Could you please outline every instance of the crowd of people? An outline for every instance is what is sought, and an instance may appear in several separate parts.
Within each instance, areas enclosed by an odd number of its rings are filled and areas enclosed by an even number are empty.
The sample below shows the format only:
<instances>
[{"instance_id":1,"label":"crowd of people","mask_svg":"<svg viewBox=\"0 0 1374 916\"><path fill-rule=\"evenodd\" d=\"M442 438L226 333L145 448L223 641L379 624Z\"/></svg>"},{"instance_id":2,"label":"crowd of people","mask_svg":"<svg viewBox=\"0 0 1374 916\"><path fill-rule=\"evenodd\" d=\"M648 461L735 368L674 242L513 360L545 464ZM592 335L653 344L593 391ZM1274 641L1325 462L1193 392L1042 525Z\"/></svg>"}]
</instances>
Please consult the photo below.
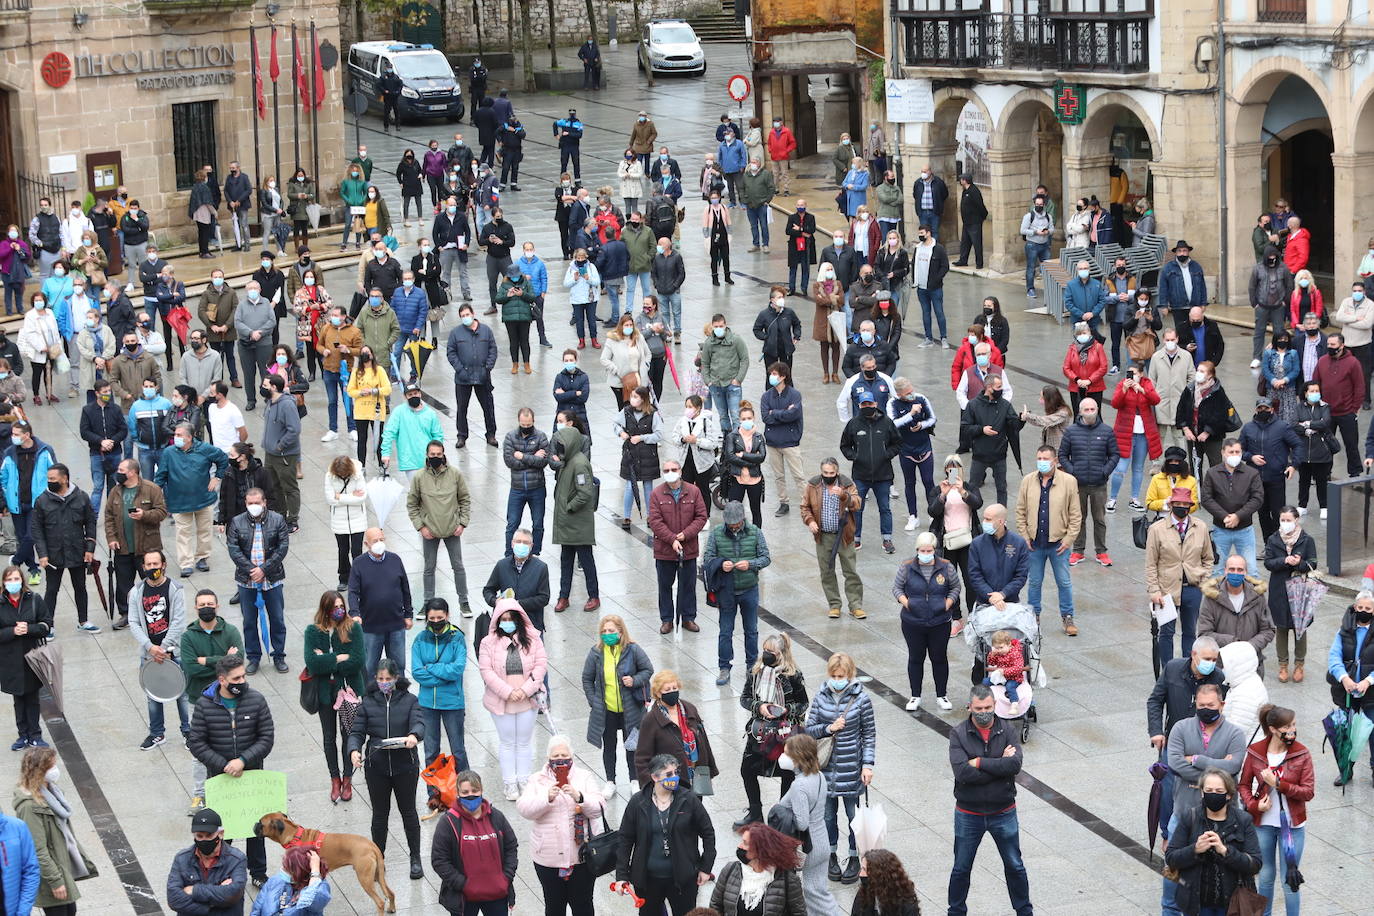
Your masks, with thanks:
<instances>
[{"instance_id":1,"label":"crowd of people","mask_svg":"<svg viewBox=\"0 0 1374 916\"><path fill-rule=\"evenodd\" d=\"M703 884L717 914L834 916L831 883L860 884L855 913L919 913L915 890L898 856L856 836L853 822L878 766L875 702L849 652L829 655L822 684L806 684L787 632L758 632L772 539L809 531L828 619L868 620L876 590L857 573L869 496L876 502L881 551L903 555L878 602L896 602L908 661L907 711L921 709L928 661L939 713L968 708L949 731L956 825L947 912L962 916L982 835L993 835L1018 916L1032 913L1015 805L1023 729L1034 719L1045 567L1052 569L1063 636L1104 623L1076 603L1070 570L1090 559L1112 568L1107 528L1131 515L1163 667L1147 705L1147 726L1164 774L1165 913L1223 914L1242 888L1299 907L1294 873L1316 776L1291 709L1269 702L1264 680L1303 682L1308 638L1287 586L1313 572L1340 448L1350 477L1374 464L1374 427L1360 450L1358 412L1367 406L1373 312L1360 279L1330 318L1306 269L1300 220L1256 246L1254 359L1261 390L1247 419L1216 377L1225 349L1191 246L1180 239L1153 292L1120 259L1104 281L1080 264L1063 297L1073 321L1057 384L1016 402L1006 361L1013 329L991 295L956 345L947 336L942 284L952 265L938 239L948 187L926 166L911 189L918 220L910 246L880 124L860 147L844 134L833 156L840 217L818 216L799 198L785 218L788 274L750 324L717 310L699 331L682 325L684 185L700 196L704 256L690 266L730 285L734 213L744 209L754 251L768 252L775 195L787 192L796 141L785 125L722 121L698 174L672 157L646 111L635 116L614 187L582 185L577 112L554 123L565 171L550 207L562 244L546 258L505 219L500 193L516 190L523 129L505 92L481 103L478 146L405 152L396 170L405 220L433 218L406 267L364 145L337 189L350 212L339 247L360 251L356 282L331 291L312 255L308 210L321 191L299 168L287 189L255 184L233 162L222 190L203 169L189 210L206 257L224 198L239 249L252 250L246 213L256 201L264 232L260 263L239 294L215 268L191 318L185 285L149 241L147 218L122 189L100 214L41 212L0 246L8 314L29 306L15 344L0 336L0 488L16 547L0 578L0 690L13 696L22 771L4 876L4 898L74 914L79 882L95 870L71 835L71 808L39 719L40 680L23 658L61 630L65 570L78 631L94 635L84 577L104 544L115 572L115 630L130 630L142 665L179 665L187 687L175 705L193 776L192 843L172 864L166 899L175 913L241 913L251 881L257 914L321 912L331 899L327 870L310 850L290 849L272 876L261 836L235 849L203 795L207 777L265 768L275 741L272 704L248 682L265 665L309 675L301 703L318 718L332 803L349 804L361 770L371 806L370 837L385 852L394 806L403 828L412 879L424 876L419 772L446 748L456 761L456 803L439 818L428 855L447 912L493 916L514 904L516 872L531 858L548 914L592 914L594 881L609 870L645 916L693 914ZM535 721L550 710L548 612L600 611L593 440L620 472L619 527L641 517L652 541L660 634L699 632L699 601L717 612L716 685L736 689L749 718L738 773L747 797L725 865L703 799L735 765L712 752L711 724L619 614L602 614L581 670L588 746L601 749L601 773L577 760L580 742L555 734L535 759ZM510 475L500 558L480 591L489 610L474 618L462 544L470 525L489 530L424 389L422 347L444 323L456 397L454 451L468 448L471 400ZM299 647L289 645L284 567L312 484L336 543L336 586L321 593ZM1321 664L1337 706L1374 718L1374 593L1356 596ZM808 406L796 383L803 323L788 297L810 298L824 384L837 384L835 453L808 469L800 458ZM548 349L550 311L576 326L542 402L520 403L504 434L497 421L498 321L506 327L510 375L532 374L531 333ZM958 444L936 464L933 399L897 370L903 359L924 365L949 352ZM38 433L59 424L54 375L68 372L89 464L62 457ZM497 772L477 773L465 749L466 694L475 688L498 736ZM1042 192L1024 219L1028 290L1056 227ZM962 176L960 265L982 260L980 193ZM323 406L331 452L320 481L303 459L302 417ZM370 515L367 485L381 473L404 480L405 521ZM422 539L420 595L386 537L388 525L409 525ZM950 683L949 641L968 627L976 653L967 694ZM1110 241L1110 218L1092 197L1069 223L1092 246ZM592 430L588 410L594 370L604 369L615 418ZM235 621L202 578L214 565L233 570ZM149 699L144 751L166 744L164 703ZM1031 473L1008 481L1026 426L1038 434ZM924 325L900 348L912 288ZM913 546L896 535L897 468ZM472 302L470 258L486 271L486 304ZM437 585L441 545L453 577L454 608ZM599 85L600 51L583 46L589 89ZM533 852L521 852L513 816L529 822ZM614 830L618 841L598 859L595 837ZM763 781L778 779L779 802L764 806ZM736 622L743 633L742 677L735 675ZM297 258L282 269L289 218ZM124 286L107 269L114 254L128 269ZM559 548L558 592L544 549ZM605 810L625 787L618 826ZM685 395L664 396L669 367Z\"/></svg>"}]
</instances>

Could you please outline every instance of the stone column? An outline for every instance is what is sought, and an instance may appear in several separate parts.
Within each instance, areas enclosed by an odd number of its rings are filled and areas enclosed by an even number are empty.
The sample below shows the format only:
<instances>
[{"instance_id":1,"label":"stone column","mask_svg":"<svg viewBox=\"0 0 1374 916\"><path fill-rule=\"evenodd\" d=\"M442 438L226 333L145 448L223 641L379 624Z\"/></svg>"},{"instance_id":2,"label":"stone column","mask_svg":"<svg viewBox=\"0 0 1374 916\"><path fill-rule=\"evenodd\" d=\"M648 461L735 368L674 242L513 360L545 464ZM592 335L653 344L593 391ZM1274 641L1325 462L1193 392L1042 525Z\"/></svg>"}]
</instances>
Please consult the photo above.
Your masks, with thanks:
<instances>
[{"instance_id":1,"label":"stone column","mask_svg":"<svg viewBox=\"0 0 1374 916\"><path fill-rule=\"evenodd\" d=\"M1337 228L1336 237L1333 241L1335 294L1333 298L1335 306L1348 292L1347 283L1354 278L1368 240L1374 236L1374 217L1361 204L1364 200L1364 193L1374 181L1374 153L1334 153L1332 157L1334 176L1334 224ZM1350 227L1345 232L1341 227Z\"/></svg>"},{"instance_id":2,"label":"stone column","mask_svg":"<svg viewBox=\"0 0 1374 916\"><path fill-rule=\"evenodd\" d=\"M1033 163L1037 151L1026 148L1009 150L991 149L987 151L990 173L989 186L983 189L985 203L989 211L989 217L984 228L984 240L988 267L997 272L1012 273L1025 270L1024 240L1020 235L1020 221L1026 211L1034 184Z\"/></svg>"},{"instance_id":3,"label":"stone column","mask_svg":"<svg viewBox=\"0 0 1374 916\"><path fill-rule=\"evenodd\" d=\"M956 247L961 230L957 220L960 189L955 168L958 145L953 142L929 142L935 131L927 129L927 143L901 143L899 149L903 164L904 200L904 222L908 239L914 238L917 226L917 216L911 190L919 178L921 170L927 163L932 167L932 173L946 182L949 192L945 207L940 216L941 223L940 240L949 248L952 242Z\"/></svg>"},{"instance_id":4,"label":"stone column","mask_svg":"<svg viewBox=\"0 0 1374 916\"><path fill-rule=\"evenodd\" d=\"M1248 305L1248 276L1254 263L1251 236L1256 217L1266 202L1261 176L1261 170L1264 144L1258 140L1253 142L1228 144L1226 150L1228 225L1227 239L1230 253L1228 303L1232 305ZM1174 202L1176 206L1187 206L1188 196L1187 179L1193 175L1189 173L1178 176L1182 185ZM1201 181L1211 178L1199 172L1196 177ZM1337 213L1341 205L1337 200ZM1190 243L1197 245L1190 237Z\"/></svg>"},{"instance_id":5,"label":"stone column","mask_svg":"<svg viewBox=\"0 0 1374 916\"><path fill-rule=\"evenodd\" d=\"M824 148L837 142L841 133L850 131L850 106L853 92L849 73L837 72L829 75L829 88L821 104L821 123L819 134L824 140L820 145ZM862 148L864 137L851 135L857 148Z\"/></svg>"},{"instance_id":6,"label":"stone column","mask_svg":"<svg viewBox=\"0 0 1374 916\"><path fill-rule=\"evenodd\" d=\"M1082 197L1098 196L1104 209L1109 209L1109 180L1108 171L1112 158L1108 153L1099 155L1063 156L1064 185L1059 220L1061 224L1055 228L1061 233L1069 218L1075 211L1075 201ZM1121 238L1120 227L1114 227L1117 231L1117 239Z\"/></svg>"}]
</instances>

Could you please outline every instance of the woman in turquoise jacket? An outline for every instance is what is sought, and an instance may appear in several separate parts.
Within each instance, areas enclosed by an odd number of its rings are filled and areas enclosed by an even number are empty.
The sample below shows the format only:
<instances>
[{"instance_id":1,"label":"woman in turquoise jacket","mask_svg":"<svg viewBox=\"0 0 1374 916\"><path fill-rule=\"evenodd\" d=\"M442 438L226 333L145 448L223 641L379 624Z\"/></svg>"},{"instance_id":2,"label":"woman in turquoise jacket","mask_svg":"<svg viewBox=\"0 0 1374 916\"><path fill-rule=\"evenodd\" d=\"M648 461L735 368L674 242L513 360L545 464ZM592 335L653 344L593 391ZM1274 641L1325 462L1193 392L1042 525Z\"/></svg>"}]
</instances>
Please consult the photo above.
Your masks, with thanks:
<instances>
[{"instance_id":1,"label":"woman in turquoise jacket","mask_svg":"<svg viewBox=\"0 0 1374 916\"><path fill-rule=\"evenodd\" d=\"M305 628L303 639L304 663L315 688L326 760L331 780L330 802L351 801L353 792L351 781L354 769L350 757L345 752L341 774L338 757L346 744L346 732L340 728L339 715L334 707L338 692L350 688L360 699L365 691L363 684L364 654L362 628L357 620L349 616L345 597L337 591L327 590L322 595L312 623Z\"/></svg>"},{"instance_id":2,"label":"woman in turquoise jacket","mask_svg":"<svg viewBox=\"0 0 1374 916\"><path fill-rule=\"evenodd\" d=\"M448 734L451 755L455 758L456 770L468 769L464 732L465 704L463 680L466 665L467 643L463 631L449 620L449 606L444 598L434 597L424 603L426 626L411 643L411 677L418 686L417 692L420 718L424 728L425 764L431 763L439 754L441 741L440 724Z\"/></svg>"},{"instance_id":3,"label":"woman in turquoise jacket","mask_svg":"<svg viewBox=\"0 0 1374 916\"><path fill-rule=\"evenodd\" d=\"M349 208L344 224L339 250L343 251L347 246L351 228L353 230L355 250L361 250L361 243L365 236L364 217L363 212L355 212L355 207L360 211L366 207L368 185L363 175L361 165L354 163L349 166L346 176L340 183L340 195L345 206Z\"/></svg>"}]
</instances>

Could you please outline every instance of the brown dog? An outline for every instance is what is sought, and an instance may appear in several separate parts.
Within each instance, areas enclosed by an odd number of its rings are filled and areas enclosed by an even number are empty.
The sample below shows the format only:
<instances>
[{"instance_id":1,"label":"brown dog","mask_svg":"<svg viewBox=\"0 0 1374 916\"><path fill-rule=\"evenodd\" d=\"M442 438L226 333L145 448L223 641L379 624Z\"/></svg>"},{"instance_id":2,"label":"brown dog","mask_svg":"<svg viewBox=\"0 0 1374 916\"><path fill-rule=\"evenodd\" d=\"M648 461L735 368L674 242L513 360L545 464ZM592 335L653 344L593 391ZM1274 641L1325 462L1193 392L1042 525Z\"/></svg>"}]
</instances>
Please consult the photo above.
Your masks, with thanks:
<instances>
[{"instance_id":1,"label":"brown dog","mask_svg":"<svg viewBox=\"0 0 1374 916\"><path fill-rule=\"evenodd\" d=\"M376 904L378 914L396 912L395 896L386 879L384 858L380 849L369 839L359 835L342 833L327 833L314 829L299 827L282 812L273 812L262 816L254 826L254 836L274 839L285 849L295 846L314 847L329 871L352 865L362 888Z\"/></svg>"}]
</instances>

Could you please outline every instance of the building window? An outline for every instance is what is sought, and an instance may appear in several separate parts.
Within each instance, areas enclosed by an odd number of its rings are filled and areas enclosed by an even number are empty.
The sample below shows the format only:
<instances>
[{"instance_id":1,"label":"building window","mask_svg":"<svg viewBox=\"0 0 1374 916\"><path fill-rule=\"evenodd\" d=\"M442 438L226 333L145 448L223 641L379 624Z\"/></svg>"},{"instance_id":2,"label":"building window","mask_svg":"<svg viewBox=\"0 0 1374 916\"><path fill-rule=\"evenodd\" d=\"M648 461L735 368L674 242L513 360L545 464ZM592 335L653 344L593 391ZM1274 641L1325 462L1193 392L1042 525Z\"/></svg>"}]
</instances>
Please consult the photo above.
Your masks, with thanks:
<instances>
[{"instance_id":1,"label":"building window","mask_svg":"<svg viewBox=\"0 0 1374 916\"><path fill-rule=\"evenodd\" d=\"M215 101L198 101L172 105L172 118L173 148L176 176L176 189L189 190L195 182L197 170L208 164L217 167L215 116Z\"/></svg>"}]
</instances>

